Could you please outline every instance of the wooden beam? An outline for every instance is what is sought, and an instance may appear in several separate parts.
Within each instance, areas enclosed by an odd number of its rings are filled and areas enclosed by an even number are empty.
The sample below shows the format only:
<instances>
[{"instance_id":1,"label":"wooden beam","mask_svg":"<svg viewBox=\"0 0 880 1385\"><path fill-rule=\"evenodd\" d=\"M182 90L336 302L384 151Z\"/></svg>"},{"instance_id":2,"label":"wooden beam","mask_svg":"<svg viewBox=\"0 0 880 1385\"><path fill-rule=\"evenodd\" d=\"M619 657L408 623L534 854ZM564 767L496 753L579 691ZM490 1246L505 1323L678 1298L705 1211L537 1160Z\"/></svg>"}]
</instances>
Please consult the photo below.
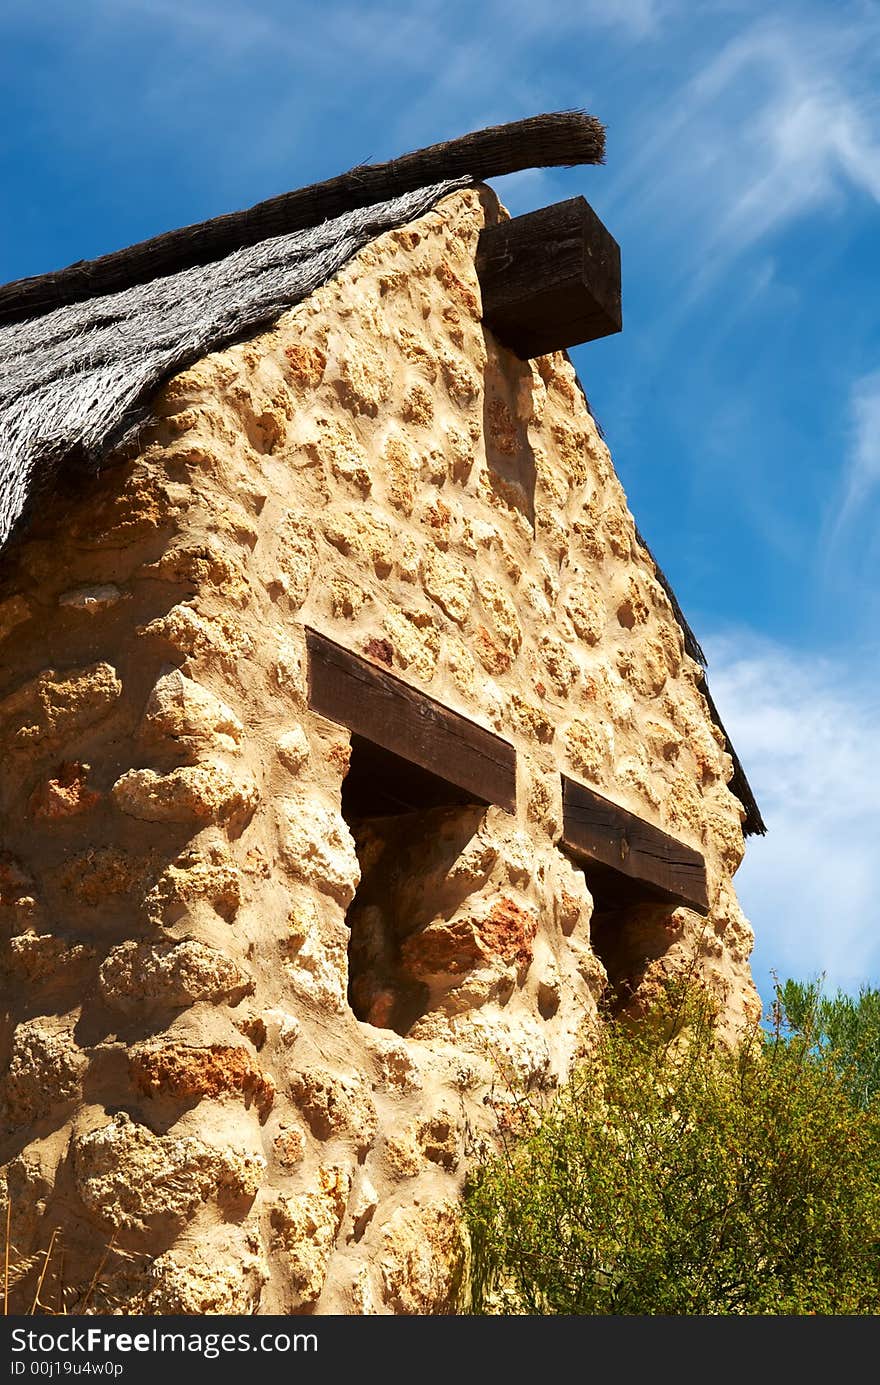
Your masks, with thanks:
<instances>
[{"instance_id":1,"label":"wooden beam","mask_svg":"<svg viewBox=\"0 0 880 1385\"><path fill-rule=\"evenodd\" d=\"M500 341L524 360L616 333L622 330L620 251L617 243L583 197L577 197L484 229L479 238L476 265L481 287L484 322Z\"/></svg>"},{"instance_id":2,"label":"wooden beam","mask_svg":"<svg viewBox=\"0 0 880 1385\"><path fill-rule=\"evenodd\" d=\"M611 892L616 880L623 886L620 897L656 899L692 908L703 914L709 909L704 857L700 853L580 783L563 774L563 832L560 845L584 864L589 885L591 868L596 870L600 889Z\"/></svg>"},{"instance_id":3,"label":"wooden beam","mask_svg":"<svg viewBox=\"0 0 880 1385\"><path fill-rule=\"evenodd\" d=\"M516 811L515 749L506 741L313 630L305 630L309 657L309 704L317 713L348 728L356 737L387 752L432 777L435 784L439 780L464 794L464 798L440 797L432 801L496 804L510 812ZM387 761L380 771L392 784L377 781L377 803L392 792L405 800L407 794L421 793L419 775L410 775L402 791L397 771L389 772ZM430 806L430 800L421 799L421 806Z\"/></svg>"}]
</instances>

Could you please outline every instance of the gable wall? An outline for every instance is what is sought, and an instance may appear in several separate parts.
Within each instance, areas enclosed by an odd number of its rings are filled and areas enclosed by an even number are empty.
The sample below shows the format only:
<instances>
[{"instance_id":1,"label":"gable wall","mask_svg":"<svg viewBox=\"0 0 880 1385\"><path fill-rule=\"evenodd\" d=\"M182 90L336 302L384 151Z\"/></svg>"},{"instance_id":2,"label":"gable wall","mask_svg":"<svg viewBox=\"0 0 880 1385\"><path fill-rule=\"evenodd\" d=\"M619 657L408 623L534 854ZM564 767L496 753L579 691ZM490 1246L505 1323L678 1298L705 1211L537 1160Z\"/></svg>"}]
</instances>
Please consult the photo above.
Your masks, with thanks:
<instances>
[{"instance_id":1,"label":"gable wall","mask_svg":"<svg viewBox=\"0 0 880 1385\"><path fill-rule=\"evenodd\" d=\"M591 899L582 874L560 851L560 768L701 851L707 860L711 915L651 908L631 921L636 1009L667 975L695 964L718 1000L726 1033L759 1013L747 962L752 939L730 882L742 856L741 807L725 787L731 769L666 597L636 539L623 492L565 357L520 363L483 332L473 258L480 226L499 209L487 189L455 193L415 224L381 237L267 334L202 361L166 387L142 452L109 468L88 494L56 495L0 574L0 746L3 752L0 935L11 980L1 1052L8 1117L2 1155L21 1253L44 1246L51 1226L63 1225L71 1303L88 1282L111 1235L115 1245L92 1301L109 1312L442 1312L454 1271L456 1198L474 1136L490 1128L510 1082L545 1087L563 1078L596 1024L605 971L590 945ZM339 810L349 735L308 709L304 626L314 627L515 744L518 810L438 810L413 828L355 844ZM368 888L354 905L365 950L395 936L398 968L424 999L405 1038L392 1030L381 964L364 969L357 1021L347 1000L347 914L362 871L385 849L389 889Z\"/></svg>"}]
</instances>

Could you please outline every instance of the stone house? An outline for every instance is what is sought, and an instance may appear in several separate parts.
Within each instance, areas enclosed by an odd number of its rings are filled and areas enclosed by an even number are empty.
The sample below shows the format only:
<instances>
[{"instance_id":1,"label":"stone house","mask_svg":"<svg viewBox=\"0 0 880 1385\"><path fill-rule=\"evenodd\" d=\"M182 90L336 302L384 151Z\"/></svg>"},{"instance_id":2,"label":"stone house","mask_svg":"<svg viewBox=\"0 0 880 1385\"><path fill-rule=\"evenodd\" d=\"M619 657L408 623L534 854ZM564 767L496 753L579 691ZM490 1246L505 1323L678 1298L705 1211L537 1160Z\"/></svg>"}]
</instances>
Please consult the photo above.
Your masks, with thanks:
<instances>
[{"instance_id":1,"label":"stone house","mask_svg":"<svg viewBox=\"0 0 880 1385\"><path fill-rule=\"evenodd\" d=\"M31 1304L35 1273L46 1267L40 1303L49 1310L156 1313L432 1313L449 1311L457 1256L456 1201L471 1153L512 1091L562 1082L609 1007L640 1009L669 975L694 967L716 999L728 1034L760 1014L747 962L753 937L732 889L745 835L765 828L709 694L699 648L637 528L565 347L620 329L618 248L581 198L511 221L484 178L532 165L602 161L602 127L572 113L483 132L57 273L0 288L0 747L0 939L4 1009L0 1045L0 1214L11 1226L13 1305Z\"/></svg>"}]
</instances>

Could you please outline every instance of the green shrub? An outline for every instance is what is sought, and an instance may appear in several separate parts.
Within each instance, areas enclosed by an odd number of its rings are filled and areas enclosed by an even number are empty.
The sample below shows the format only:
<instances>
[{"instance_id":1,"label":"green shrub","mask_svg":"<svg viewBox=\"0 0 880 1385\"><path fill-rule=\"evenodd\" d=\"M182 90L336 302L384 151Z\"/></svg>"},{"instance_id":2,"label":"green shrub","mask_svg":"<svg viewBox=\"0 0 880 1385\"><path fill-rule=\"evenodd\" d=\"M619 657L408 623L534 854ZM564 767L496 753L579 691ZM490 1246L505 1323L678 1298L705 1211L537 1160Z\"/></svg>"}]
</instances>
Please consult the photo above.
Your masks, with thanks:
<instances>
[{"instance_id":1,"label":"green shrub","mask_svg":"<svg viewBox=\"0 0 880 1385\"><path fill-rule=\"evenodd\" d=\"M822 995L822 982L800 983L789 980L778 991L778 1002L783 1020L791 1030L822 1050L828 1062L857 1105L866 1106L880 1094L880 990L862 987L856 1000L839 990L833 998Z\"/></svg>"},{"instance_id":2,"label":"green shrub","mask_svg":"<svg viewBox=\"0 0 880 1385\"><path fill-rule=\"evenodd\" d=\"M880 1103L853 1104L829 1048L788 1023L782 1007L773 1033L752 1033L734 1052L717 1048L704 1000L683 992L639 1028L609 1023L594 1054L562 1091L541 1110L524 1101L517 1106L520 1132L504 1139L502 1153L481 1163L466 1188L464 1209L471 1245L470 1297L462 1309L471 1313L568 1314L875 1314L880 1303Z\"/></svg>"}]
</instances>

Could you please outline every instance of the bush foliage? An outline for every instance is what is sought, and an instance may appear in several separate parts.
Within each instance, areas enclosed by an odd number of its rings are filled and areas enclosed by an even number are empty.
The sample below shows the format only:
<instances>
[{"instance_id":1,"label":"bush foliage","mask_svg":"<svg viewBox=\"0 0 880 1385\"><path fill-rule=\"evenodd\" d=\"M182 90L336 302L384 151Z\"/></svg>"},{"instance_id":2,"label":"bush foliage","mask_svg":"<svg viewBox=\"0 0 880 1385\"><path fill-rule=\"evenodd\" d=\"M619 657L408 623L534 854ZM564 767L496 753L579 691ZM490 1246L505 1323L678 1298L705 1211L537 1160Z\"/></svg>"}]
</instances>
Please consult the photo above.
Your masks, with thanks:
<instances>
[{"instance_id":1,"label":"bush foliage","mask_svg":"<svg viewBox=\"0 0 880 1385\"><path fill-rule=\"evenodd\" d=\"M797 1033L820 1049L854 1102L863 1108L880 1096L880 990L863 987L855 1000L839 990L834 997L823 997L821 980L808 983L800 983L789 980L778 990L778 1003L784 1022Z\"/></svg>"},{"instance_id":2,"label":"bush foliage","mask_svg":"<svg viewBox=\"0 0 880 1385\"><path fill-rule=\"evenodd\" d=\"M660 1011L637 1027L609 1022L592 1057L563 1091L541 1109L523 1097L500 1155L483 1160L468 1183L464 1205L471 1246L470 1298L463 1311L478 1314L876 1314L880 1298L880 1099L864 1096L838 1038L830 1040L818 991L780 989L772 1031L757 1030L732 1051L717 1046L705 1000L691 990L670 995Z\"/></svg>"}]
</instances>

